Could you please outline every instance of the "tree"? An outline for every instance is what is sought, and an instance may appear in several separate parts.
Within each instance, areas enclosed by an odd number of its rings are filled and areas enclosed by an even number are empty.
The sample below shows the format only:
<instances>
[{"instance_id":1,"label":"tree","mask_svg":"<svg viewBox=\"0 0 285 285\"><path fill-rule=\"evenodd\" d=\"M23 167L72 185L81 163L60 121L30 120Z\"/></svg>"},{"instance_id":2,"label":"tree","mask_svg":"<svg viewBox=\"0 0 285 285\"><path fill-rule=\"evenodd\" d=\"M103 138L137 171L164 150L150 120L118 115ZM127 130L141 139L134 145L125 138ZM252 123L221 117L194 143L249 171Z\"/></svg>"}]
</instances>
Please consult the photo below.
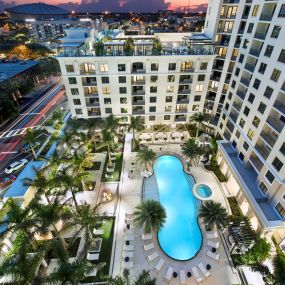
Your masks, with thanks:
<instances>
[{"instance_id":1,"label":"tree","mask_svg":"<svg viewBox=\"0 0 285 285\"><path fill-rule=\"evenodd\" d=\"M193 139L189 139L182 147L182 154L189 158L190 159L190 163L191 165L191 160L195 160L193 161L197 163L197 159L204 153L203 149L197 145Z\"/></svg>"},{"instance_id":2,"label":"tree","mask_svg":"<svg viewBox=\"0 0 285 285\"><path fill-rule=\"evenodd\" d=\"M28 128L26 133L24 139L30 146L34 157L36 160L35 146L38 140L37 139L40 135L43 132L40 130L36 130L29 128Z\"/></svg>"},{"instance_id":3,"label":"tree","mask_svg":"<svg viewBox=\"0 0 285 285\"><path fill-rule=\"evenodd\" d=\"M117 132L117 128L119 127L120 119L115 117L113 114L111 114L105 119L103 128L109 131L114 134L118 133Z\"/></svg>"},{"instance_id":4,"label":"tree","mask_svg":"<svg viewBox=\"0 0 285 285\"><path fill-rule=\"evenodd\" d=\"M195 141L196 143L198 136L200 129L201 131L203 121L205 120L206 116L205 114L201 113L195 113L195 114L191 116L190 121L191 123L191 121L196 123L196 128L197 126Z\"/></svg>"},{"instance_id":5,"label":"tree","mask_svg":"<svg viewBox=\"0 0 285 285\"><path fill-rule=\"evenodd\" d=\"M148 172L148 167L152 165L156 158L156 154L152 149L148 148L144 148L144 149L138 151L137 156L136 154L136 159Z\"/></svg>"},{"instance_id":6,"label":"tree","mask_svg":"<svg viewBox=\"0 0 285 285\"><path fill-rule=\"evenodd\" d=\"M162 51L162 46L161 42L159 38L154 38L153 41L153 54L156 55L160 55Z\"/></svg>"},{"instance_id":7,"label":"tree","mask_svg":"<svg viewBox=\"0 0 285 285\"><path fill-rule=\"evenodd\" d=\"M133 136L134 141L135 139L135 131L138 131L139 132L143 130L144 129L144 125L141 120L141 117L139 116L136 117L132 116L131 115L129 127L129 131L132 130Z\"/></svg>"},{"instance_id":8,"label":"tree","mask_svg":"<svg viewBox=\"0 0 285 285\"><path fill-rule=\"evenodd\" d=\"M96 56L102 56L104 53L104 43L101 41L99 41L95 43L94 46Z\"/></svg>"},{"instance_id":9,"label":"tree","mask_svg":"<svg viewBox=\"0 0 285 285\"><path fill-rule=\"evenodd\" d=\"M127 38L127 40L125 42L124 47L124 51L126 55L133 55L134 49L134 42L133 38Z\"/></svg>"},{"instance_id":10,"label":"tree","mask_svg":"<svg viewBox=\"0 0 285 285\"><path fill-rule=\"evenodd\" d=\"M165 210L162 205L158 202L154 200L146 200L138 205L135 210L134 215L135 219L134 220L135 224L139 226L144 228L144 232L147 233L153 232L155 233L160 230L163 226L166 220L166 214Z\"/></svg>"},{"instance_id":11,"label":"tree","mask_svg":"<svg viewBox=\"0 0 285 285\"><path fill-rule=\"evenodd\" d=\"M226 210L221 204L221 203L210 200L209 201L205 201L200 207L199 212L199 217L203 219L203 221L207 228L212 229L216 225L218 229L221 229L227 226L228 222L228 215Z\"/></svg>"},{"instance_id":12,"label":"tree","mask_svg":"<svg viewBox=\"0 0 285 285\"><path fill-rule=\"evenodd\" d=\"M110 166L112 165L111 154L111 149L113 149L114 141L114 137L113 133L110 130L104 129L102 131L102 139L103 145L100 147L107 146L107 147L108 165Z\"/></svg>"}]
</instances>

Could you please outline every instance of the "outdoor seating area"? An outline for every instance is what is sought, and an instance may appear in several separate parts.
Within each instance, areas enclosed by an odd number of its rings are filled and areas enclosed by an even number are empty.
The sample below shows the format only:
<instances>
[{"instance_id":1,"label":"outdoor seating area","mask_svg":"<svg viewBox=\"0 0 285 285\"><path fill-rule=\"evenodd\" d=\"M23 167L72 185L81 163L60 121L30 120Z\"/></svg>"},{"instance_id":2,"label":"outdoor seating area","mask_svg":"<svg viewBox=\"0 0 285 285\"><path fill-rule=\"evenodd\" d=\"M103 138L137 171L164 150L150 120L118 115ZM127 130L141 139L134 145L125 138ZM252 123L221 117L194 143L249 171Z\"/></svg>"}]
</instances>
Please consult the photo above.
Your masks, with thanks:
<instances>
[{"instance_id":1,"label":"outdoor seating area","mask_svg":"<svg viewBox=\"0 0 285 285\"><path fill-rule=\"evenodd\" d=\"M140 133L138 136L138 140L140 143L147 144L152 144L171 143L182 143L189 139L189 133L186 131L174 131L170 132L164 132L144 133Z\"/></svg>"}]
</instances>

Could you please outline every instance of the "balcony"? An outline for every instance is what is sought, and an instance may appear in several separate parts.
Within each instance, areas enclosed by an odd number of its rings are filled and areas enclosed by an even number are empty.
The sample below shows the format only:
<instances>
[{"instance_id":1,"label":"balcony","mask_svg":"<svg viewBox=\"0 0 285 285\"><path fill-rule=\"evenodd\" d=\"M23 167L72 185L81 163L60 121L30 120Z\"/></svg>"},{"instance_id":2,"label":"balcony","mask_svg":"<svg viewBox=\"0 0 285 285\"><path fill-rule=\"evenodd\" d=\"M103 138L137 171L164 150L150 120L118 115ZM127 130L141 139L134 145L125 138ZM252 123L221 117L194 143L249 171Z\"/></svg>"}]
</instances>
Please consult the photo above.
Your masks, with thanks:
<instances>
[{"instance_id":1,"label":"balcony","mask_svg":"<svg viewBox=\"0 0 285 285\"><path fill-rule=\"evenodd\" d=\"M258 171L256 172L260 172L262 170L263 164L259 158L255 155L253 155L255 154L251 155L249 159L252 164L252 166Z\"/></svg>"},{"instance_id":2,"label":"balcony","mask_svg":"<svg viewBox=\"0 0 285 285\"><path fill-rule=\"evenodd\" d=\"M258 32L256 32L254 36L254 38L262 40L265 40L266 36L266 33Z\"/></svg>"},{"instance_id":3,"label":"balcony","mask_svg":"<svg viewBox=\"0 0 285 285\"><path fill-rule=\"evenodd\" d=\"M132 95L136 96L137 95L145 95L145 90L132 90Z\"/></svg>"},{"instance_id":4,"label":"balcony","mask_svg":"<svg viewBox=\"0 0 285 285\"><path fill-rule=\"evenodd\" d=\"M260 53L260 50L251 49L249 52L249 54L255 56L255 57L259 57Z\"/></svg>"},{"instance_id":5,"label":"balcony","mask_svg":"<svg viewBox=\"0 0 285 285\"><path fill-rule=\"evenodd\" d=\"M90 102L86 102L86 106L89 107L99 107L100 106L100 102L98 101L88 101Z\"/></svg>"},{"instance_id":6,"label":"balcony","mask_svg":"<svg viewBox=\"0 0 285 285\"><path fill-rule=\"evenodd\" d=\"M175 112L176 113L187 113L188 112L188 108L178 108L180 109L176 109Z\"/></svg>"},{"instance_id":7,"label":"balcony","mask_svg":"<svg viewBox=\"0 0 285 285\"><path fill-rule=\"evenodd\" d=\"M270 125L273 129L279 133L281 133L285 123L282 122L278 119L273 117L268 117L267 121L266 121L268 125Z\"/></svg>"},{"instance_id":8,"label":"balcony","mask_svg":"<svg viewBox=\"0 0 285 285\"><path fill-rule=\"evenodd\" d=\"M267 159L270 153L270 151L269 147L268 147L265 145L256 145L255 148L258 152L263 158L265 160Z\"/></svg>"},{"instance_id":9,"label":"balcony","mask_svg":"<svg viewBox=\"0 0 285 285\"><path fill-rule=\"evenodd\" d=\"M241 109L241 104L240 104L235 101L233 103L233 107L239 112Z\"/></svg>"},{"instance_id":10,"label":"balcony","mask_svg":"<svg viewBox=\"0 0 285 285\"><path fill-rule=\"evenodd\" d=\"M132 104L133 105L145 105L145 100L133 99Z\"/></svg>"},{"instance_id":11,"label":"balcony","mask_svg":"<svg viewBox=\"0 0 285 285\"><path fill-rule=\"evenodd\" d=\"M186 116L184 115L179 115L175 116L175 117L174 121L177 122L185 122L186 120Z\"/></svg>"},{"instance_id":12,"label":"balcony","mask_svg":"<svg viewBox=\"0 0 285 285\"><path fill-rule=\"evenodd\" d=\"M145 85L145 80L134 80L136 81L132 80L131 83L133 85Z\"/></svg>"},{"instance_id":13,"label":"balcony","mask_svg":"<svg viewBox=\"0 0 285 285\"><path fill-rule=\"evenodd\" d=\"M89 110L88 111L88 116L101 116L101 114L100 110L95 111Z\"/></svg>"},{"instance_id":14,"label":"balcony","mask_svg":"<svg viewBox=\"0 0 285 285\"><path fill-rule=\"evenodd\" d=\"M250 85L250 80L247 79L243 77L241 77L240 82L243 84L247 87Z\"/></svg>"},{"instance_id":15,"label":"balcony","mask_svg":"<svg viewBox=\"0 0 285 285\"><path fill-rule=\"evenodd\" d=\"M246 92L240 91L242 90L237 90L236 95L243 100L245 98Z\"/></svg>"},{"instance_id":16,"label":"balcony","mask_svg":"<svg viewBox=\"0 0 285 285\"><path fill-rule=\"evenodd\" d=\"M190 94L191 93L191 89L187 88L182 88L184 89L179 89L178 92L178 94Z\"/></svg>"},{"instance_id":17,"label":"balcony","mask_svg":"<svg viewBox=\"0 0 285 285\"><path fill-rule=\"evenodd\" d=\"M249 64L245 64L245 69L253 73L255 68L255 65Z\"/></svg>"},{"instance_id":18,"label":"balcony","mask_svg":"<svg viewBox=\"0 0 285 285\"><path fill-rule=\"evenodd\" d=\"M191 100L187 99L177 99L176 104L189 104L189 101Z\"/></svg>"},{"instance_id":19,"label":"balcony","mask_svg":"<svg viewBox=\"0 0 285 285\"><path fill-rule=\"evenodd\" d=\"M265 14L262 14L260 17L260 21L269 21L269 23L272 19L273 15L271 14L272 15L267 14L269 15Z\"/></svg>"},{"instance_id":20,"label":"balcony","mask_svg":"<svg viewBox=\"0 0 285 285\"><path fill-rule=\"evenodd\" d=\"M229 116L232 120L232 121L236 122L238 117L238 115L233 113L232 111L229 115Z\"/></svg>"},{"instance_id":21,"label":"balcony","mask_svg":"<svg viewBox=\"0 0 285 285\"><path fill-rule=\"evenodd\" d=\"M133 107L132 114L137 115L145 114L145 110L143 109L136 108L138 109L134 108Z\"/></svg>"},{"instance_id":22,"label":"balcony","mask_svg":"<svg viewBox=\"0 0 285 285\"><path fill-rule=\"evenodd\" d=\"M195 68L193 67L189 68L181 68L181 72L194 72L195 70Z\"/></svg>"},{"instance_id":23,"label":"balcony","mask_svg":"<svg viewBox=\"0 0 285 285\"><path fill-rule=\"evenodd\" d=\"M189 79L183 78L185 79L180 79L179 83L182 84L188 84L193 82L193 79L191 78L187 78Z\"/></svg>"},{"instance_id":24,"label":"balcony","mask_svg":"<svg viewBox=\"0 0 285 285\"><path fill-rule=\"evenodd\" d=\"M279 101L276 101L273 106L280 112L281 112L284 117L285 115L285 104Z\"/></svg>"},{"instance_id":25,"label":"balcony","mask_svg":"<svg viewBox=\"0 0 285 285\"><path fill-rule=\"evenodd\" d=\"M134 68L133 68L131 72L134 74L143 74L147 71L143 68L144 69Z\"/></svg>"},{"instance_id":26,"label":"balcony","mask_svg":"<svg viewBox=\"0 0 285 285\"><path fill-rule=\"evenodd\" d=\"M84 92L84 97L88 98L91 97L98 97L98 92L94 92L88 93L90 92Z\"/></svg>"},{"instance_id":27,"label":"balcony","mask_svg":"<svg viewBox=\"0 0 285 285\"><path fill-rule=\"evenodd\" d=\"M97 81L96 78L90 78L92 77L88 78L88 77L86 78L82 78L82 85L85 86L95 86L97 85Z\"/></svg>"},{"instance_id":28,"label":"balcony","mask_svg":"<svg viewBox=\"0 0 285 285\"><path fill-rule=\"evenodd\" d=\"M260 136L266 143L272 147L274 146L277 140L277 137L271 133L269 132L267 132L263 130L260 135Z\"/></svg>"}]
</instances>

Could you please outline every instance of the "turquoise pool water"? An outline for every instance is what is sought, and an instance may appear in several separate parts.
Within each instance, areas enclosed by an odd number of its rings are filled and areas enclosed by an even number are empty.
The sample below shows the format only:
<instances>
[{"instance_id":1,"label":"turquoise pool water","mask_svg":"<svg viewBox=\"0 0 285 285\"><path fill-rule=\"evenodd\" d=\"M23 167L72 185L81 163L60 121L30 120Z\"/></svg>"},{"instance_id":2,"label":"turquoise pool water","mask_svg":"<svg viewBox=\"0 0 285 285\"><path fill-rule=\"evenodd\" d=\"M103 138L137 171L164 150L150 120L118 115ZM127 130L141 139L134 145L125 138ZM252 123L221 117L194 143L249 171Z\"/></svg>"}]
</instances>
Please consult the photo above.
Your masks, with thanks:
<instances>
[{"instance_id":1,"label":"turquoise pool water","mask_svg":"<svg viewBox=\"0 0 285 285\"><path fill-rule=\"evenodd\" d=\"M198 195L199 195L204 198L207 198L211 196L212 194L212 192L210 188L206 185L200 185L197 190Z\"/></svg>"},{"instance_id":2,"label":"turquoise pool water","mask_svg":"<svg viewBox=\"0 0 285 285\"><path fill-rule=\"evenodd\" d=\"M170 257L177 260L188 260L195 256L200 249L202 242L202 236L197 219L198 201L195 197L192 192L194 181L192 177L186 174L183 170L183 166L180 160L173 156L160 156L157 160L154 166L154 170L157 180L158 185L160 202L166 210L167 218L165 225L158 233L158 239L160 246L165 253Z\"/></svg>"}]
</instances>

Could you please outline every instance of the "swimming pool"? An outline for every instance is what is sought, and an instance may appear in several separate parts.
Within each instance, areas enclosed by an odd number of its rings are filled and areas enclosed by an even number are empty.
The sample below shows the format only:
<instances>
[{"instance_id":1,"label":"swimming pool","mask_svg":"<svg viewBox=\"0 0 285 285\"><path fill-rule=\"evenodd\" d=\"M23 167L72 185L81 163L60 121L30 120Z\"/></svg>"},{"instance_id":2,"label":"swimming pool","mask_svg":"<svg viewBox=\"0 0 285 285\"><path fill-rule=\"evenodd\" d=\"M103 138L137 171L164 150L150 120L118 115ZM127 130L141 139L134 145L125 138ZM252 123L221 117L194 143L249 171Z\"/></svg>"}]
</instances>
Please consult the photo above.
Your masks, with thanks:
<instances>
[{"instance_id":1,"label":"swimming pool","mask_svg":"<svg viewBox=\"0 0 285 285\"><path fill-rule=\"evenodd\" d=\"M195 185L193 189L193 194L200 200L210 200L212 196L212 192L211 188L207 185L203 184L195 184Z\"/></svg>"},{"instance_id":2,"label":"swimming pool","mask_svg":"<svg viewBox=\"0 0 285 285\"><path fill-rule=\"evenodd\" d=\"M188 260L194 257L200 249L202 244L202 237L197 218L198 205L198 201L192 192L194 182L193 178L184 172L182 162L174 156L160 156L154 165L154 172L156 176L158 186L160 202L166 210L167 218L163 228L158 233L158 239L160 246L165 253L170 257L177 260Z\"/></svg>"}]
</instances>

